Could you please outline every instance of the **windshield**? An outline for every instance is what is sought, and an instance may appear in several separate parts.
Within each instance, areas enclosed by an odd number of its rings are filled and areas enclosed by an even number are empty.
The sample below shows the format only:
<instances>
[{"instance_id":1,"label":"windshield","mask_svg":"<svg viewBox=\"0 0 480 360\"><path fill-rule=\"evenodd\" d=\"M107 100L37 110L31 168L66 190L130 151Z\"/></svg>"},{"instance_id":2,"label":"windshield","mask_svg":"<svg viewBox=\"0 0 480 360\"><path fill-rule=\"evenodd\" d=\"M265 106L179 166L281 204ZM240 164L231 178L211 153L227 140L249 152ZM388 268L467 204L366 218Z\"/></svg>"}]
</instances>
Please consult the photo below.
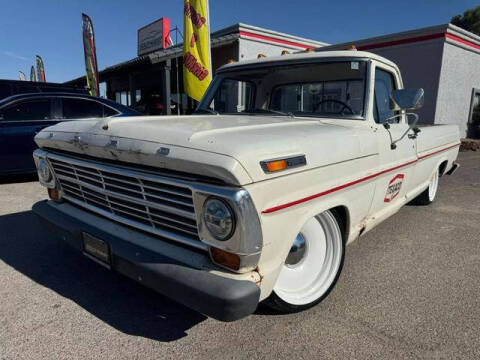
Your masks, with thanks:
<instances>
[{"instance_id":1,"label":"windshield","mask_svg":"<svg viewBox=\"0 0 480 360\"><path fill-rule=\"evenodd\" d=\"M346 61L339 62L292 65L279 65L247 70L239 70L222 73L216 77L212 85L197 109L197 112L216 114L235 114L242 113L255 114L270 113L280 115L289 115L346 118L362 118L364 113L365 82L367 65L365 61Z\"/></svg>"}]
</instances>

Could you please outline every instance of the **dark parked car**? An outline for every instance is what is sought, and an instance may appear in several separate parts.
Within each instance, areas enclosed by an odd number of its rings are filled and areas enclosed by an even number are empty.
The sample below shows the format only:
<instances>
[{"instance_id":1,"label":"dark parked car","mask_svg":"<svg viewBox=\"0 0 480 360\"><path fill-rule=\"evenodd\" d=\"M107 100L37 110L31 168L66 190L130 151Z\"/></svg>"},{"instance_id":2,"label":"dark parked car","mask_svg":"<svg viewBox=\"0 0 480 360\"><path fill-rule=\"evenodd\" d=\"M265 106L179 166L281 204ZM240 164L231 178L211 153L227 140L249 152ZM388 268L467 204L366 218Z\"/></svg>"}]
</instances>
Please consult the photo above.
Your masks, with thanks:
<instances>
[{"instance_id":1,"label":"dark parked car","mask_svg":"<svg viewBox=\"0 0 480 360\"><path fill-rule=\"evenodd\" d=\"M37 148L33 138L42 129L62 121L77 120L96 118L131 116L137 116L142 114L110 100L86 95L70 93L39 93L16 95L0 100L0 175L35 172L35 167L31 153Z\"/></svg>"},{"instance_id":2,"label":"dark parked car","mask_svg":"<svg viewBox=\"0 0 480 360\"><path fill-rule=\"evenodd\" d=\"M46 92L50 93L54 92L58 93L61 92L76 93L88 95L86 88L58 83L38 82L11 80L0 79L0 100L15 95L20 94L41 93Z\"/></svg>"}]
</instances>

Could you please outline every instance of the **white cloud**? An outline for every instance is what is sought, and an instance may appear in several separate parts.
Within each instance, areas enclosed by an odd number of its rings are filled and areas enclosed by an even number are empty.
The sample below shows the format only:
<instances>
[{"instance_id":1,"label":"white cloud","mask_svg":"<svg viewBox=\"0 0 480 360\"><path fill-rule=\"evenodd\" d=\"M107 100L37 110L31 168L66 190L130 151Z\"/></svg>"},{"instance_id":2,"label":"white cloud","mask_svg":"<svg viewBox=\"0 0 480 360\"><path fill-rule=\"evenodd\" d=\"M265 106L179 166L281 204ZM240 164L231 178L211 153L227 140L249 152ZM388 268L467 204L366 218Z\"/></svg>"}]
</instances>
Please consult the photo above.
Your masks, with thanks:
<instances>
[{"instance_id":1,"label":"white cloud","mask_svg":"<svg viewBox=\"0 0 480 360\"><path fill-rule=\"evenodd\" d=\"M11 51L3 51L3 54L9 57L17 59L24 61L28 61L28 58L25 57L15 53Z\"/></svg>"}]
</instances>

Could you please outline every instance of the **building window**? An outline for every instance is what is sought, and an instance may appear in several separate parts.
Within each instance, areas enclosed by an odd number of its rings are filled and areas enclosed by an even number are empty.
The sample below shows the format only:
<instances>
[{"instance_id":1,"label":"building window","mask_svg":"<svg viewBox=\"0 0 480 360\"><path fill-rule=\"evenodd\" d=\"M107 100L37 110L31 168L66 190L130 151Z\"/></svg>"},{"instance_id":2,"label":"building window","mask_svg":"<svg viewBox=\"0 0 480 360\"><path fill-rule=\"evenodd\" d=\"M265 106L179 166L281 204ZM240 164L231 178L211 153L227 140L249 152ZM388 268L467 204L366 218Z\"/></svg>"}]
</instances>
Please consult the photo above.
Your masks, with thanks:
<instances>
[{"instance_id":1,"label":"building window","mask_svg":"<svg viewBox=\"0 0 480 360\"><path fill-rule=\"evenodd\" d=\"M480 138L480 89L473 89L472 93L471 106L470 114L468 124L468 137L477 139Z\"/></svg>"},{"instance_id":2,"label":"building window","mask_svg":"<svg viewBox=\"0 0 480 360\"><path fill-rule=\"evenodd\" d=\"M129 91L125 91L119 91L115 92L115 100L116 102L126 106L130 106L131 104L131 100L129 95Z\"/></svg>"},{"instance_id":3,"label":"building window","mask_svg":"<svg viewBox=\"0 0 480 360\"><path fill-rule=\"evenodd\" d=\"M122 91L121 94L121 104L124 105L130 105L128 104L129 100L128 102L129 99L127 91Z\"/></svg>"}]
</instances>

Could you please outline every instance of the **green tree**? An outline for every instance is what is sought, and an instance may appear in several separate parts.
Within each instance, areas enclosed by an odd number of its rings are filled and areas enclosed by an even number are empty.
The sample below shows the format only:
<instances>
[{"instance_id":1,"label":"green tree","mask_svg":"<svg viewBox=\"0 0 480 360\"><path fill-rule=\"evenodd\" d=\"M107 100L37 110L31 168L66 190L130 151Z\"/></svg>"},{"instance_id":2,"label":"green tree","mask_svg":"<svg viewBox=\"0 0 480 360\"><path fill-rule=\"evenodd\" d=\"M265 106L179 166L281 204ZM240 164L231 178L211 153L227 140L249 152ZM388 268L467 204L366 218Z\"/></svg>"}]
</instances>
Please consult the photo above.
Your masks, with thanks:
<instances>
[{"instance_id":1,"label":"green tree","mask_svg":"<svg viewBox=\"0 0 480 360\"><path fill-rule=\"evenodd\" d=\"M475 34L480 35L480 6L476 7L477 8L467 10L461 15L457 15L451 18L451 23Z\"/></svg>"}]
</instances>

